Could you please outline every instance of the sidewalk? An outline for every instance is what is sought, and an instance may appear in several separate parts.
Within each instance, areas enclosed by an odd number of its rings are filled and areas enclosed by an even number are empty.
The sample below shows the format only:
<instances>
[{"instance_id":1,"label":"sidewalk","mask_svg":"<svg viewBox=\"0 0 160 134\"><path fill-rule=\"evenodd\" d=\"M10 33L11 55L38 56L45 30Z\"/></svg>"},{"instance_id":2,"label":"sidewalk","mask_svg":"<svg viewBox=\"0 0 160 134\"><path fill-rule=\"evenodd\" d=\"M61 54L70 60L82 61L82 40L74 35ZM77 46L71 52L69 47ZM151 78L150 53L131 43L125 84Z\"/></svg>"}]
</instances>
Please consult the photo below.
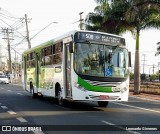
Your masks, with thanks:
<instances>
[{"instance_id":1,"label":"sidewalk","mask_svg":"<svg viewBox=\"0 0 160 134\"><path fill-rule=\"evenodd\" d=\"M13 79L11 83L9 84L12 84L22 86L22 84L21 77L20 77L16 79Z\"/></svg>"},{"instance_id":2,"label":"sidewalk","mask_svg":"<svg viewBox=\"0 0 160 134\"><path fill-rule=\"evenodd\" d=\"M156 101L160 101L160 95L156 95L152 94L141 93L138 95L134 95L134 93L132 92L130 92L129 95L131 97L143 99L148 100Z\"/></svg>"}]
</instances>

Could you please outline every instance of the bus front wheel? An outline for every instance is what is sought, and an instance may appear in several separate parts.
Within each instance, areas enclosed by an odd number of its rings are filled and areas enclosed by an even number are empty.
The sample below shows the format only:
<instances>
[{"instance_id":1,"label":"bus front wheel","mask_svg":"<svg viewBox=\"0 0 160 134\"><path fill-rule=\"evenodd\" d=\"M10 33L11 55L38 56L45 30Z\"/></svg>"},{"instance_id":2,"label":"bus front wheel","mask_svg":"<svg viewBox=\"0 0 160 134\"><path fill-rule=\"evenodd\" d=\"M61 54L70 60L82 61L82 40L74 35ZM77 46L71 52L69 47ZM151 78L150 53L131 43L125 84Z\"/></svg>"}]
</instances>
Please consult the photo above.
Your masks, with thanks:
<instances>
[{"instance_id":1,"label":"bus front wheel","mask_svg":"<svg viewBox=\"0 0 160 134\"><path fill-rule=\"evenodd\" d=\"M98 105L101 107L107 107L107 106L109 102L107 101L98 101Z\"/></svg>"}]
</instances>

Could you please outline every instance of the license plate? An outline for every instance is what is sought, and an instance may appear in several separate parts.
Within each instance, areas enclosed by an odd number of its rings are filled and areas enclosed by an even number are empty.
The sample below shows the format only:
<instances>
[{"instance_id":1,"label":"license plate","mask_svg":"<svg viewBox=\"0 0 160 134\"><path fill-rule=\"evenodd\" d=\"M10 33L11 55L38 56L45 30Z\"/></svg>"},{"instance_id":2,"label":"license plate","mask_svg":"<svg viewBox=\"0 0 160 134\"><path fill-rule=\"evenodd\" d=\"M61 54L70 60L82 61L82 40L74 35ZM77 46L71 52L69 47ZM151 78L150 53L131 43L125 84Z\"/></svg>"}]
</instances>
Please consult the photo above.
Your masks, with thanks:
<instances>
[{"instance_id":1,"label":"license plate","mask_svg":"<svg viewBox=\"0 0 160 134\"><path fill-rule=\"evenodd\" d=\"M105 95L100 95L99 98L103 100L109 99L109 96Z\"/></svg>"}]
</instances>

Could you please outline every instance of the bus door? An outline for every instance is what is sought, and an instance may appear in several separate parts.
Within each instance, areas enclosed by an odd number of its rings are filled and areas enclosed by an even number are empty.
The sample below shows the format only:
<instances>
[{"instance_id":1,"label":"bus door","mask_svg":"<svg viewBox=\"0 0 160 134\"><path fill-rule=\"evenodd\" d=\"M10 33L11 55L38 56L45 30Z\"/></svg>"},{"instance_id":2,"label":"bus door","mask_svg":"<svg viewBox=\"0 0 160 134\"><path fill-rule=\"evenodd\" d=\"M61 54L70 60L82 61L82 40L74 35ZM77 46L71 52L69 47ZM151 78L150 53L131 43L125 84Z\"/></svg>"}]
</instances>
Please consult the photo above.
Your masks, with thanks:
<instances>
[{"instance_id":1,"label":"bus door","mask_svg":"<svg viewBox=\"0 0 160 134\"><path fill-rule=\"evenodd\" d=\"M35 73L37 74L35 74L36 78L36 88L38 92L39 84L39 70L40 72L39 68L40 70L39 65L39 56L37 52L36 55L36 69Z\"/></svg>"},{"instance_id":2,"label":"bus door","mask_svg":"<svg viewBox=\"0 0 160 134\"><path fill-rule=\"evenodd\" d=\"M69 44L66 44L65 47L65 82L66 96L67 97L71 98L72 96L71 80L71 54L69 50Z\"/></svg>"},{"instance_id":3,"label":"bus door","mask_svg":"<svg viewBox=\"0 0 160 134\"><path fill-rule=\"evenodd\" d=\"M23 61L24 59L23 63L24 67L23 65L24 70L23 68L24 73L23 71L24 76L23 77L24 85L24 89L27 90L26 88L27 84L27 66L26 68L27 64L26 61L27 63L26 57L24 57ZM11 80L11 75L10 78Z\"/></svg>"}]
</instances>

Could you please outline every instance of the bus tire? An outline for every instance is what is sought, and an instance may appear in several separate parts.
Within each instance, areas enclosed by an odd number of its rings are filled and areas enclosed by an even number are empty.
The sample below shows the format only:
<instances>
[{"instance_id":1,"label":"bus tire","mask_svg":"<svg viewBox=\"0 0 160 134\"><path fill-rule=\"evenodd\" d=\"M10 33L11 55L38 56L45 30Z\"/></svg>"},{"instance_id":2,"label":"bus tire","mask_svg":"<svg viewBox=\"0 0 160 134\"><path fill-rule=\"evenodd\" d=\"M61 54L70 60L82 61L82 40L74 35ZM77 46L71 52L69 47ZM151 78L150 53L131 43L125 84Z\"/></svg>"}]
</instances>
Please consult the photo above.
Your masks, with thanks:
<instances>
[{"instance_id":1,"label":"bus tire","mask_svg":"<svg viewBox=\"0 0 160 134\"><path fill-rule=\"evenodd\" d=\"M58 93L58 104L60 105L64 105L64 99L63 99L61 90L59 90Z\"/></svg>"},{"instance_id":2,"label":"bus tire","mask_svg":"<svg viewBox=\"0 0 160 134\"><path fill-rule=\"evenodd\" d=\"M107 107L107 106L109 102L107 101L98 101L99 108L100 107Z\"/></svg>"},{"instance_id":3,"label":"bus tire","mask_svg":"<svg viewBox=\"0 0 160 134\"><path fill-rule=\"evenodd\" d=\"M34 88L32 83L30 84L30 88L31 94L33 99L37 97L35 96L38 94L34 93Z\"/></svg>"}]
</instances>

